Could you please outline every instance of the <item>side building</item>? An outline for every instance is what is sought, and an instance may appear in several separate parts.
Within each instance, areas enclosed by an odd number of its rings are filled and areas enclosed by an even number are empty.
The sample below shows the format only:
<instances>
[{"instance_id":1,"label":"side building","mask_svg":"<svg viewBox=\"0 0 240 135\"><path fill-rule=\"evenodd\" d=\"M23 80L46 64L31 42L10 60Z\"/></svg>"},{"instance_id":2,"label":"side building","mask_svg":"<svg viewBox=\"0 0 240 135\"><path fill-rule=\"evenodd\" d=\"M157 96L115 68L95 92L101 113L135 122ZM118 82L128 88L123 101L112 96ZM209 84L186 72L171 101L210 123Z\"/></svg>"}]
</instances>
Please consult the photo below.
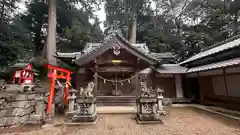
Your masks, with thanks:
<instances>
[{"instance_id":1,"label":"side building","mask_svg":"<svg viewBox=\"0 0 240 135\"><path fill-rule=\"evenodd\" d=\"M202 104L213 105L231 109L240 110L240 105L239 107L240 99L240 82L239 84L240 78L240 36L236 36L231 38L217 44L208 49L201 52L180 63L179 65L188 68L184 76L185 80L185 86L184 92L187 94L184 96L188 97L195 96L198 101Z\"/></svg>"}]
</instances>

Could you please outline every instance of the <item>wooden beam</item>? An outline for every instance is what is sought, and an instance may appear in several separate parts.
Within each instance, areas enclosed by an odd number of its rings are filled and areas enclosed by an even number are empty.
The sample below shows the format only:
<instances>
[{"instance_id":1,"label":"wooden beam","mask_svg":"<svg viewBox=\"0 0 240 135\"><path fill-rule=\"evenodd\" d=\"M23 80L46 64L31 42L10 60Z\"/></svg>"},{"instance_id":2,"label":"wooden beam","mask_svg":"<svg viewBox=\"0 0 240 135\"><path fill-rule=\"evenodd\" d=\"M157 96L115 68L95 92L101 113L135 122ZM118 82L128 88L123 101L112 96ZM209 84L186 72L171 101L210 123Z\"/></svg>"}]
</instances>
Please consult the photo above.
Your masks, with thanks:
<instances>
[{"instance_id":1,"label":"wooden beam","mask_svg":"<svg viewBox=\"0 0 240 135\"><path fill-rule=\"evenodd\" d=\"M134 72L134 69L131 67L116 66L110 66L108 67L100 67L96 69L91 68L91 70L95 70L93 71L97 70L97 72Z\"/></svg>"},{"instance_id":2,"label":"wooden beam","mask_svg":"<svg viewBox=\"0 0 240 135\"><path fill-rule=\"evenodd\" d=\"M122 60L118 59L115 59L111 60L98 60L97 63L98 65L109 64L114 64L114 61L118 60L122 61L119 63L124 64L135 64L134 61L130 60Z\"/></svg>"}]
</instances>

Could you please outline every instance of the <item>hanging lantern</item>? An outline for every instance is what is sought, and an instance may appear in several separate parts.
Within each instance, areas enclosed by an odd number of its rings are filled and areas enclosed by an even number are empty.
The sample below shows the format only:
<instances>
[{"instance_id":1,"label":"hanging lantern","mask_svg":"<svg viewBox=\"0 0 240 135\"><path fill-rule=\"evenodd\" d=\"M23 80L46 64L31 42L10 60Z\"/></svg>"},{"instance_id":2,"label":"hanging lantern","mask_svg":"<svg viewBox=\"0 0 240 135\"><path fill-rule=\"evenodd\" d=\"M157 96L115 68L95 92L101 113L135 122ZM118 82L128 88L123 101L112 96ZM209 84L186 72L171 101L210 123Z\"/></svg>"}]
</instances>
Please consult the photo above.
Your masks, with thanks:
<instances>
[{"instance_id":1,"label":"hanging lantern","mask_svg":"<svg viewBox=\"0 0 240 135\"><path fill-rule=\"evenodd\" d=\"M128 81L129 84L131 82L129 78Z\"/></svg>"},{"instance_id":2,"label":"hanging lantern","mask_svg":"<svg viewBox=\"0 0 240 135\"><path fill-rule=\"evenodd\" d=\"M104 83L106 83L106 80L104 78Z\"/></svg>"}]
</instances>

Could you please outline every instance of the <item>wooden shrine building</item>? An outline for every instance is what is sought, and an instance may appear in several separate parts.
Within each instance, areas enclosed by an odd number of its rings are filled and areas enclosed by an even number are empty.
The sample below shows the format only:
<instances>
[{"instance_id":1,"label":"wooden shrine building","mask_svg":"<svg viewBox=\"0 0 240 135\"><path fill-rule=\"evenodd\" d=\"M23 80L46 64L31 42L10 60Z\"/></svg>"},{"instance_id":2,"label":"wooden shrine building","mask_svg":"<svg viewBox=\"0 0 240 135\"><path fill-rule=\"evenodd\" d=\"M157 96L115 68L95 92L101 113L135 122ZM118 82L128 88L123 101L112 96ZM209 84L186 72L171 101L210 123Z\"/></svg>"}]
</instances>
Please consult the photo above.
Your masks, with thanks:
<instances>
[{"instance_id":1,"label":"wooden shrine building","mask_svg":"<svg viewBox=\"0 0 240 135\"><path fill-rule=\"evenodd\" d=\"M106 37L103 43L88 43L81 52L69 53L57 53L56 57L62 60L79 68L73 73L72 80L73 87L76 89L86 86L88 82L93 81L95 85L95 93L100 101L108 100L114 102L118 102L120 100L125 101L131 103L135 103L135 97L139 94L139 90L140 82L145 81L148 86L153 88L160 87L165 90L165 97L175 98L177 95L175 89L175 76L171 74L167 75L160 76L156 74L158 70L152 70L163 65L175 65L171 64L174 60L174 56L170 53L154 53L150 52L146 44L132 44L130 43L120 35L116 33L116 34ZM159 81L163 83L159 86Z\"/></svg>"},{"instance_id":2,"label":"wooden shrine building","mask_svg":"<svg viewBox=\"0 0 240 135\"><path fill-rule=\"evenodd\" d=\"M57 58L69 64L74 65L78 69L73 73L72 80L72 84L75 89L86 86L88 82L93 81L95 85L95 93L99 103L107 103L115 105L119 102L129 103L130 104L135 103L135 99L139 92L140 82L146 82L147 86L153 89L160 88L164 90L164 98L171 98L173 102L183 102L194 101L198 103L220 106L228 108L240 110L239 104L240 102L240 83L237 83L240 79L240 36L237 36L215 45L199 53L180 63L174 63L174 56L170 53L154 53L149 50L146 44L131 44L119 34L117 32L116 34L106 37L102 43L88 43L81 52L65 53L59 52L55 54Z\"/></svg>"},{"instance_id":3,"label":"wooden shrine building","mask_svg":"<svg viewBox=\"0 0 240 135\"><path fill-rule=\"evenodd\" d=\"M240 35L238 35L212 46L209 48L199 53L180 63L181 66L188 68L187 72L182 75L186 78L185 81L186 82L184 90L187 93L185 97L195 94L196 99L198 99L201 104L205 104L219 106L231 109L240 110L240 82L239 84L240 78Z\"/></svg>"}]
</instances>

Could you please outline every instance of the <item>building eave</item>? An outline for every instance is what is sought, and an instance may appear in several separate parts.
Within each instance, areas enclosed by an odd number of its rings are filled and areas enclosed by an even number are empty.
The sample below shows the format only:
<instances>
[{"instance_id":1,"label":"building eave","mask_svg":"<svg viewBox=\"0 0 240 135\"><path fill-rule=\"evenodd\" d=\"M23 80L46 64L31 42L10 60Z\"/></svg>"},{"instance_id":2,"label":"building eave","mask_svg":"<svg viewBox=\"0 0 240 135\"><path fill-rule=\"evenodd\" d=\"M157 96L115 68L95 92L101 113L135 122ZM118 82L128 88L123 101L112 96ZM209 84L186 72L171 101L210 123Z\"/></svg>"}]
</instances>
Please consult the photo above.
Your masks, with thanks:
<instances>
[{"instance_id":1,"label":"building eave","mask_svg":"<svg viewBox=\"0 0 240 135\"><path fill-rule=\"evenodd\" d=\"M240 64L240 57L236 58L231 59L218 62L213 63L200 66L191 68L190 67L187 71L187 73L191 73L204 71L216 69L228 67L238 65Z\"/></svg>"},{"instance_id":2,"label":"building eave","mask_svg":"<svg viewBox=\"0 0 240 135\"><path fill-rule=\"evenodd\" d=\"M181 66L182 64L182 66L192 62L194 62L201 59L211 56L224 51L235 48L235 47L239 47L240 45L240 38L239 35L236 39L236 37L226 43L224 41L222 45L221 43L220 45L209 49L196 54L180 63Z\"/></svg>"},{"instance_id":3,"label":"building eave","mask_svg":"<svg viewBox=\"0 0 240 135\"><path fill-rule=\"evenodd\" d=\"M112 47L117 44L134 55L145 61L151 65L156 65L159 61L153 57L149 54L147 54L141 51L132 45L125 39L117 34L116 35L107 40L105 43L97 48L96 48L90 52L86 54L82 55L77 59L76 59L75 63L80 66L85 64L91 61L95 58L103 53Z\"/></svg>"}]
</instances>

